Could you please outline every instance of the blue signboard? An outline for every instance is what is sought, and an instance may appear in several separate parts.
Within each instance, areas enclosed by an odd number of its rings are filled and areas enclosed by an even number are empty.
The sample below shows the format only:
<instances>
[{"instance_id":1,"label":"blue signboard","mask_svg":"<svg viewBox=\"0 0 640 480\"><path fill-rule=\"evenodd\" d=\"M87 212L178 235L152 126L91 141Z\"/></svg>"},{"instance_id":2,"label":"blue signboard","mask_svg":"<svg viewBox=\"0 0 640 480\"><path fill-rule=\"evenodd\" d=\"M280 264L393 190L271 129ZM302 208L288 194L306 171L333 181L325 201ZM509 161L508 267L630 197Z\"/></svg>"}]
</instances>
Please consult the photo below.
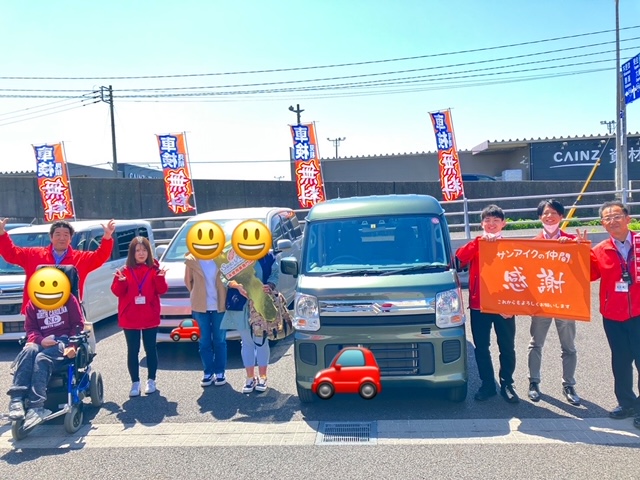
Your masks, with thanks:
<instances>
[{"instance_id":1,"label":"blue signboard","mask_svg":"<svg viewBox=\"0 0 640 480\"><path fill-rule=\"evenodd\" d=\"M640 97L640 53L622 66L623 84L623 88L625 99L625 104L629 104Z\"/></svg>"}]
</instances>

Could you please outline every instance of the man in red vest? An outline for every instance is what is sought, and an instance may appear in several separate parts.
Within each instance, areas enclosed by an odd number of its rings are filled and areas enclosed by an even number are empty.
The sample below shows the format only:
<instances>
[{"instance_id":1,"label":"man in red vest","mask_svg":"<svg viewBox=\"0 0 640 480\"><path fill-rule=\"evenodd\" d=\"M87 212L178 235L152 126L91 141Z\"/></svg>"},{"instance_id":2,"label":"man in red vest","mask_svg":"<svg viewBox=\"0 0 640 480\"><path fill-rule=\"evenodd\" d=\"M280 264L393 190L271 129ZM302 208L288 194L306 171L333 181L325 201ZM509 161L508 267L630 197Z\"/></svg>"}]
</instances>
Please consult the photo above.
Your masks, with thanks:
<instances>
[{"instance_id":1,"label":"man in red vest","mask_svg":"<svg viewBox=\"0 0 640 480\"><path fill-rule=\"evenodd\" d=\"M619 405L609 413L610 418L619 419L634 417L634 426L640 429L640 399L634 391L633 382L634 378L633 363L640 374L640 281L638 270L640 243L640 233L629 231L630 218L628 207L618 200L603 203L599 210L601 222L611 237L593 247L591 258L591 281L600 278L600 313L602 314L604 330L611 350L611 363L614 380L614 392Z\"/></svg>"}]
</instances>

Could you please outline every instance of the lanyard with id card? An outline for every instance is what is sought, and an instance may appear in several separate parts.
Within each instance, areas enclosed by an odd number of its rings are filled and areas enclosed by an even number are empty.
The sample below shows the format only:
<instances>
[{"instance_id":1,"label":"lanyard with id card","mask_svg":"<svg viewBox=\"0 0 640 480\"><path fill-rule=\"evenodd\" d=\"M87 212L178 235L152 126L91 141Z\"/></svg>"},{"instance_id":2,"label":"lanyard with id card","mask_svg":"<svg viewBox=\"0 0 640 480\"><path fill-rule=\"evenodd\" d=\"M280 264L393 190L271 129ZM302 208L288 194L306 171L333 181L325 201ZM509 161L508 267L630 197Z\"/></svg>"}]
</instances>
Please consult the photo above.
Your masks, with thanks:
<instances>
[{"instance_id":1,"label":"lanyard with id card","mask_svg":"<svg viewBox=\"0 0 640 480\"><path fill-rule=\"evenodd\" d=\"M135 298L135 304L138 305L142 305L146 304L146 298L142 293L142 287L150 271L151 270L147 270L141 281L138 281L137 277L134 271L132 270L133 277L135 278L136 282L138 285L138 289L139 293Z\"/></svg>"}]
</instances>

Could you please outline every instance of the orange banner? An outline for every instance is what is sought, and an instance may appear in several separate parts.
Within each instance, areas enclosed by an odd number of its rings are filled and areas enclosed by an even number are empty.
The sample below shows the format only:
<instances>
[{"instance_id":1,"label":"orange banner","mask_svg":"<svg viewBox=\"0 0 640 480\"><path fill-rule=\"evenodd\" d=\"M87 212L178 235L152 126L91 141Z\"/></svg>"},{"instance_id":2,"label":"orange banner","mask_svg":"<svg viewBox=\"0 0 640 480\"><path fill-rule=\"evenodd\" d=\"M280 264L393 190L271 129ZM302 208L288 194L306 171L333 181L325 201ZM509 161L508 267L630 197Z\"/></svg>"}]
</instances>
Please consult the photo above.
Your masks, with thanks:
<instances>
[{"instance_id":1,"label":"orange banner","mask_svg":"<svg viewBox=\"0 0 640 480\"><path fill-rule=\"evenodd\" d=\"M314 124L306 124L300 125L290 126L294 144L293 151L293 159L295 162L295 170L298 200L301 208L310 208L317 203L324 201L326 198L320 163L320 159Z\"/></svg>"},{"instance_id":2,"label":"orange banner","mask_svg":"<svg viewBox=\"0 0 640 480\"><path fill-rule=\"evenodd\" d=\"M165 189L166 198L169 209L175 214L185 213L191 210L195 210L195 206L189 204L192 193L194 196L194 205L195 205L195 196L190 171L187 152L185 133L177 133L179 134L156 135L160 152L160 157L164 175Z\"/></svg>"},{"instance_id":3,"label":"orange banner","mask_svg":"<svg viewBox=\"0 0 640 480\"><path fill-rule=\"evenodd\" d=\"M590 259L590 243L563 242L527 239L500 239L493 242L480 240L479 247L480 289L481 308L482 312L515 315L530 315L587 321L591 320Z\"/></svg>"},{"instance_id":4,"label":"orange banner","mask_svg":"<svg viewBox=\"0 0 640 480\"><path fill-rule=\"evenodd\" d=\"M36 170L38 185L44 209L44 218L46 222L51 222L57 220L71 219L75 218L71 188L62 146L59 142L58 144L33 146L35 154L37 167Z\"/></svg>"},{"instance_id":5,"label":"orange banner","mask_svg":"<svg viewBox=\"0 0 640 480\"><path fill-rule=\"evenodd\" d=\"M435 133L438 153L439 172L441 185L443 196L445 201L452 201L464 196L464 190L459 159L450 110L444 110L430 114Z\"/></svg>"}]
</instances>

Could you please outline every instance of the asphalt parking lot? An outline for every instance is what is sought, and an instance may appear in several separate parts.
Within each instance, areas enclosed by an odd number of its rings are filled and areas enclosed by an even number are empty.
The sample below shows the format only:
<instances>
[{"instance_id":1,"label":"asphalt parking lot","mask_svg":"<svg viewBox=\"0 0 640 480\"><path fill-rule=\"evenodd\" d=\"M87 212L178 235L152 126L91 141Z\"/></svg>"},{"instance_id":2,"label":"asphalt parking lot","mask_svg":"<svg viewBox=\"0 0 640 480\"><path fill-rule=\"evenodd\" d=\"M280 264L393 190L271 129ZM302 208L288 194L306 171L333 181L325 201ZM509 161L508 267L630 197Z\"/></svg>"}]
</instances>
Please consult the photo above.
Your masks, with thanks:
<instances>
[{"instance_id":1,"label":"asphalt parking lot","mask_svg":"<svg viewBox=\"0 0 640 480\"><path fill-rule=\"evenodd\" d=\"M296 394L291 336L273 346L269 371L269 390L264 393L241 394L244 377L238 342L229 342L227 386L202 388L199 384L202 372L196 343L158 343L160 362L157 379L159 391L154 395L128 398L130 383L126 369L124 337L114 317L96 324L97 356L93 364L103 375L105 387L105 404L99 409L87 405L84 422L132 424L143 424L234 421L268 422L346 420L431 419L510 418L516 415L521 418L557 418L570 416L577 418L606 417L608 410L615 406L609 350L597 310L597 284L592 284L592 322L581 322L578 326L578 353L577 388L584 401L581 407L570 406L562 397L560 349L554 327L550 331L543 360L542 401L535 404L526 399L527 373L528 317L518 317L516 344L517 351L516 388L524 400L518 405L508 405L498 396L483 403L475 402L472 397L479 385L468 324L468 357L470 377L469 394L466 401L458 404L449 402L437 391L413 389L384 389L374 400L366 401L357 396L337 396L327 401L318 400L312 404L300 404ZM10 383L9 366L21 347L14 343L0 343L0 390L6 391ZM494 362L497 366L497 350L493 344ZM145 361L142 365L143 379Z\"/></svg>"}]
</instances>

